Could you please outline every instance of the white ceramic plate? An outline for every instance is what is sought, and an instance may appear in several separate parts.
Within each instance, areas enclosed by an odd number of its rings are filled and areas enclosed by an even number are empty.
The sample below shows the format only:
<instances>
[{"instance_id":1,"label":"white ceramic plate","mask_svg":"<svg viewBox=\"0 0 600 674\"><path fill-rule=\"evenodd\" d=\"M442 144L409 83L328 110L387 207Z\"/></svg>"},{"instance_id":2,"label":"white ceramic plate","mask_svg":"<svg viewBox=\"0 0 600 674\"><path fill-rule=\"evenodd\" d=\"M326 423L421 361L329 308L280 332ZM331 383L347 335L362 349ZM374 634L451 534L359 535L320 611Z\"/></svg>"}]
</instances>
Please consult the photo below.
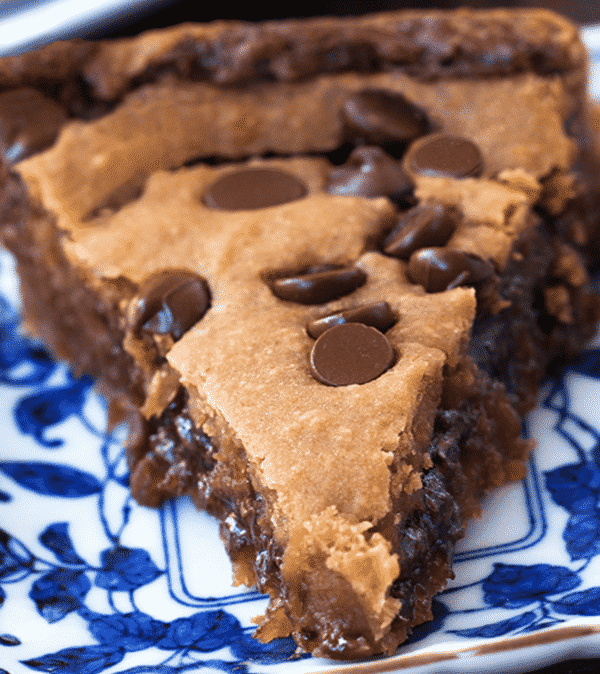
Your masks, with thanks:
<instances>
[{"instance_id":1,"label":"white ceramic plate","mask_svg":"<svg viewBox=\"0 0 600 674\"><path fill-rule=\"evenodd\" d=\"M419 628L396 656L350 665L294 656L292 640L279 640L265 647L251 639L252 617L264 611L265 599L254 593L240 593L231 587L231 567L218 536L216 523L184 500L153 510L137 506L128 495L122 438L105 434L106 408L87 379L76 381L63 364L53 362L42 348L19 334L17 282L9 255L0 255L0 674L52 673L59 674L174 674L185 671L296 674L312 672L409 673L524 671L566 658L600 655L600 349L597 342L558 380L545 384L538 408L528 419L528 431L538 442L526 480L494 492L486 502L484 518L472 525L455 558L456 578L435 602L435 621ZM583 31L596 61L600 62L600 28Z\"/></svg>"},{"instance_id":2,"label":"white ceramic plate","mask_svg":"<svg viewBox=\"0 0 600 674\"><path fill-rule=\"evenodd\" d=\"M77 37L92 29L106 29L117 24L121 20L132 19L143 14L154 5L159 5L164 0L0 0L0 56L17 53L35 48L56 40Z\"/></svg>"}]
</instances>

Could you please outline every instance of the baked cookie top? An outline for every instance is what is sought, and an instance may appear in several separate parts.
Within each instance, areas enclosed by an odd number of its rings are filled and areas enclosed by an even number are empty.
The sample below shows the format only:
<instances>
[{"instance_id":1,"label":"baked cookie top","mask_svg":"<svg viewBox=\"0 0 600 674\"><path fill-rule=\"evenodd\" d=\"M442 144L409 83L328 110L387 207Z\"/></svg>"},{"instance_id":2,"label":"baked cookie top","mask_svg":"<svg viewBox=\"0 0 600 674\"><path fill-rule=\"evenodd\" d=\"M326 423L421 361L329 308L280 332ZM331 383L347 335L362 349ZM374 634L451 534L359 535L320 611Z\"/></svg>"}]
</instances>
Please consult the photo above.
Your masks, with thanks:
<instances>
[{"instance_id":1,"label":"baked cookie top","mask_svg":"<svg viewBox=\"0 0 600 674\"><path fill-rule=\"evenodd\" d=\"M290 159L215 168L202 165L173 172L158 172L149 179L143 195L98 226L89 226L64 245L77 262L105 278L125 277L139 283L166 269L185 270L206 278L211 297L211 308L170 350L167 357L187 385L196 389L207 408L218 411L252 460L263 485L279 494L276 501L287 519L300 521L334 503L340 510L359 519L379 520L389 508L390 451L415 452L415 424L430 424L421 411L424 406L431 417L439 399L442 368L447 362L456 363L465 347L475 311L474 289L461 287L430 294L407 278L407 262L369 248L389 225L393 210L389 200L333 195L322 190L327 166L321 159ZM310 358L315 341L306 330L310 322L345 309L365 307L387 301L394 321L384 334L394 350L393 365L370 382L332 387L319 381L311 371ZM207 205L206 196L218 181L251 167L295 177L306 190L306 195L283 204L248 210L224 210ZM334 298L282 299L273 290L269 275L290 277L321 264L360 272L361 279L342 283ZM342 469L358 488L350 494L336 471ZM428 433L424 433L418 444L427 443Z\"/></svg>"},{"instance_id":2,"label":"baked cookie top","mask_svg":"<svg viewBox=\"0 0 600 674\"><path fill-rule=\"evenodd\" d=\"M19 170L41 202L57 216L59 225L77 239L86 237L91 228L103 227L102 209L119 198L119 194L140 192L148 175L156 171L173 169L201 157L241 158L269 153L282 155L330 152L344 144L347 134L343 112L363 91L399 94L425 112L429 131L463 137L478 146L482 162L476 176L416 169L405 161L404 167L419 202L434 199L461 210L465 226L457 229L452 246L490 258L503 268L515 237L527 226L525 211L541 192L540 180L554 172L567 173L577 154L576 144L563 128L574 106L560 78L528 74L498 79L445 81L425 84L399 72L361 75L354 73L321 76L305 82L290 84L261 83L237 91L205 83L165 82L145 87L128 96L112 113L90 122L75 121L65 126L57 143L49 150L20 162Z\"/></svg>"},{"instance_id":3,"label":"baked cookie top","mask_svg":"<svg viewBox=\"0 0 600 674\"><path fill-rule=\"evenodd\" d=\"M132 79L191 35L200 44L240 44L228 53L229 75L186 79L170 73L125 95L113 111L94 120L68 122L53 147L20 162L17 167L38 202L55 215L69 258L92 280L124 278L151 293L205 293L204 310L186 317L176 335L161 338L160 350L188 387L196 391L208 425L214 413L251 458L255 480L273 494L283 532L332 505L355 521L379 521L390 508L392 454L407 456L404 475L395 477L395 490L419 488L419 480L410 463L428 444L445 366L454 367L465 350L476 309L474 285L505 268L515 241L536 222L531 210L542 190L541 181L553 173L567 175L577 155L577 145L564 126L576 107L567 77L541 66L521 68L514 59L518 45L531 44L535 31L524 25L528 43L510 32L509 75L467 79L456 74L423 79L392 65L400 52L397 19L387 15L334 24L337 37L353 44L357 35L387 35L396 45L383 72L312 72L307 65L301 77L281 75L283 59L299 54L296 36L283 49L275 24L254 29L241 25L186 26L148 38L143 55L134 41L99 48L85 69L92 83L103 68L104 93L122 91L124 73ZM393 319L378 331L388 346L369 345L384 362L374 376L359 382L324 355L341 348L338 341L327 351L307 327L319 318L383 303ZM274 287L291 278L296 289L324 272L358 274L360 281L342 281L338 294L310 299L284 296ZM277 63L279 82L262 77L232 86L244 62L242 45L263 45L270 69ZM473 27L476 12L432 17L432 30L439 32L448 20ZM148 310L129 309L130 351L141 354L131 322L150 321ZM351 138L359 144L340 166L326 158ZM261 176L256 189L267 197L256 203L243 185L243 176ZM553 39L568 51L569 31L558 22ZM506 31L506 14L492 13L486 27ZM313 31L334 37L326 20L310 23ZM395 207L410 193L411 204ZM547 27L544 13L535 16Z\"/></svg>"}]
</instances>

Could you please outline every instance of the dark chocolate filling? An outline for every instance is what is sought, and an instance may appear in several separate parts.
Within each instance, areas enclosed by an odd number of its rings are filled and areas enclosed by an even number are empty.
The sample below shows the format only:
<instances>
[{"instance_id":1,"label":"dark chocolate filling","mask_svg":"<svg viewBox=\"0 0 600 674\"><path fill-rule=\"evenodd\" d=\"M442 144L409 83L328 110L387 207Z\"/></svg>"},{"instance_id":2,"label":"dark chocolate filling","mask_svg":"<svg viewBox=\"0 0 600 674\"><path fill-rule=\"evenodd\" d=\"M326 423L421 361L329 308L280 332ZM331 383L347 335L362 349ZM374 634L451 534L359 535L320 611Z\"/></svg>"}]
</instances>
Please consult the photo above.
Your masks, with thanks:
<instances>
[{"instance_id":1,"label":"dark chocolate filling","mask_svg":"<svg viewBox=\"0 0 600 674\"><path fill-rule=\"evenodd\" d=\"M561 366L581 349L581 345L593 336L599 309L598 298L587 285L568 287L570 306L573 311L572 323L563 323L548 312L543 291L564 282L552 274L552 266L557 254L553 244L561 240L560 235L549 233L553 230L542 223L531 230L515 245L512 257L501 275L497 276L478 293L478 313L473 326L468 352L480 368L492 378L504 384L512 402L521 413L534 407L541 378L545 372ZM496 314L486 311L498 297L511 303ZM519 351L521 357L514 359L515 348Z\"/></svg>"}]
</instances>

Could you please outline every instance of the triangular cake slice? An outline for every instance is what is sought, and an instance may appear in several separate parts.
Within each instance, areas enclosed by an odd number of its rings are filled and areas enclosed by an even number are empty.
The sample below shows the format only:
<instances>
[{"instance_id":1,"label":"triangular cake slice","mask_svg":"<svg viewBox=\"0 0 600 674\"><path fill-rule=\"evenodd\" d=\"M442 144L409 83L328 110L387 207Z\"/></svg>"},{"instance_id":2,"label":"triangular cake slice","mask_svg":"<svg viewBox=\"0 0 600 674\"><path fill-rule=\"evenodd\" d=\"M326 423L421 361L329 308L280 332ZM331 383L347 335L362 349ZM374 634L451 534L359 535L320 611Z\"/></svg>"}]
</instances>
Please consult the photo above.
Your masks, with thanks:
<instances>
[{"instance_id":1,"label":"triangular cake slice","mask_svg":"<svg viewBox=\"0 0 600 674\"><path fill-rule=\"evenodd\" d=\"M153 506L184 492L219 519L238 585L256 586L272 598L256 634L263 640L292 634L301 648L323 657L352 658L393 651L415 626L430 617L431 600L451 576L452 549L487 490L523 476L530 443L520 438L520 416L531 407L541 376L552 361L576 353L594 328L599 306L587 287L586 252L597 233L598 186L594 183L595 158L586 149L589 110L585 92L585 55L574 27L548 12L407 13L249 25L233 23L181 27L113 43L62 43L0 63L0 116L4 115L3 238L19 262L26 319L59 355L95 377L113 404L114 422L126 415L132 427L129 451L132 493L140 503ZM29 101L31 121L14 117L18 101Z\"/></svg>"}]
</instances>

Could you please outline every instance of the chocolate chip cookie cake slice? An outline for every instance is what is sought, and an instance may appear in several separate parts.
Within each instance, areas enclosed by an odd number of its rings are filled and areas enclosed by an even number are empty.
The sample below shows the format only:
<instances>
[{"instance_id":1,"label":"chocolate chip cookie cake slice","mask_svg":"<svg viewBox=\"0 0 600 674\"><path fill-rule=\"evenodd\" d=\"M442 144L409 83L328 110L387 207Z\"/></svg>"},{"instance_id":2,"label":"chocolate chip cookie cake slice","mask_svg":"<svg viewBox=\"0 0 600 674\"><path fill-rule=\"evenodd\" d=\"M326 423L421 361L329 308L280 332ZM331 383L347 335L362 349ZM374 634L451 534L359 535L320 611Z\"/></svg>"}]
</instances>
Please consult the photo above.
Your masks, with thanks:
<instances>
[{"instance_id":1,"label":"chocolate chip cookie cake slice","mask_svg":"<svg viewBox=\"0 0 600 674\"><path fill-rule=\"evenodd\" d=\"M113 422L128 420L131 491L141 504L152 506L184 493L220 520L222 537L234 565L235 583L258 587L271 601L256 631L262 641L291 634L300 647L318 656L346 659L393 652L416 625L430 618L431 599L451 577L452 549L487 490L523 476L530 443L520 437L521 415L532 407L542 374L558 360L576 354L593 331L599 310L585 271L600 218L597 161L589 149L586 55L574 27L547 11L404 12L343 19L186 25L115 42L66 42L0 61L0 129L3 152L2 239L18 260L26 323L80 373L92 373L111 404Z\"/></svg>"}]
</instances>

